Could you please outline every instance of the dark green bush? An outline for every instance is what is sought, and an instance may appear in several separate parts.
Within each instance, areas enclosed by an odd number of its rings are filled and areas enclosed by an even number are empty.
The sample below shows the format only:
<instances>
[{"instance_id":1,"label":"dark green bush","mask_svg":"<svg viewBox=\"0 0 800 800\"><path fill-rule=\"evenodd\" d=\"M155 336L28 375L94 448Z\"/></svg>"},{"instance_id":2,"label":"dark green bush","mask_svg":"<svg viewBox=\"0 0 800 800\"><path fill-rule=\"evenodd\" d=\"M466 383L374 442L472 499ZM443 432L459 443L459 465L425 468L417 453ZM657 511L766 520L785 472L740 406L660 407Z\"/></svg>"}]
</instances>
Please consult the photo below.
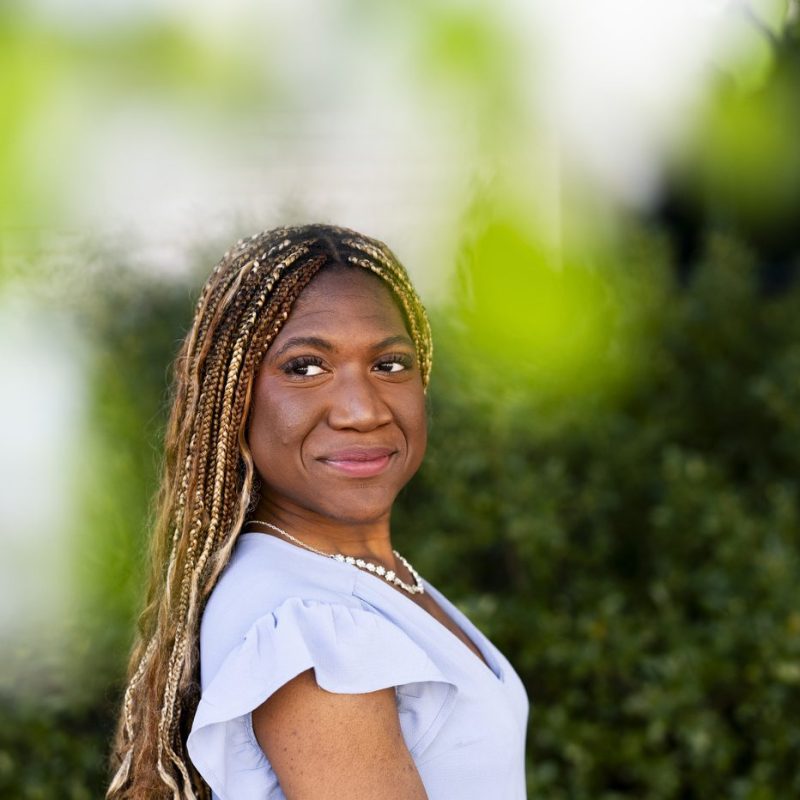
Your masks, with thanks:
<instances>
[{"instance_id":1,"label":"dark green bush","mask_svg":"<svg viewBox=\"0 0 800 800\"><path fill-rule=\"evenodd\" d=\"M797 289L776 298L759 297L755 265L735 243L716 237L688 287L679 290L653 248L646 260L631 266L640 288L628 293L619 320L620 335L636 335L639 363L634 380L614 393L591 392L568 399L521 391L513 383L522 368L486 353L478 366L469 328L439 336L429 459L405 496L397 527L413 537L417 562L470 612L518 667L533 703L529 731L529 789L531 797L607 800L614 798L784 798L800 796L800 726L795 711L800 705L800 581L798 487L800 467L800 295ZM646 304L647 326L633 324Z\"/></svg>"}]
</instances>

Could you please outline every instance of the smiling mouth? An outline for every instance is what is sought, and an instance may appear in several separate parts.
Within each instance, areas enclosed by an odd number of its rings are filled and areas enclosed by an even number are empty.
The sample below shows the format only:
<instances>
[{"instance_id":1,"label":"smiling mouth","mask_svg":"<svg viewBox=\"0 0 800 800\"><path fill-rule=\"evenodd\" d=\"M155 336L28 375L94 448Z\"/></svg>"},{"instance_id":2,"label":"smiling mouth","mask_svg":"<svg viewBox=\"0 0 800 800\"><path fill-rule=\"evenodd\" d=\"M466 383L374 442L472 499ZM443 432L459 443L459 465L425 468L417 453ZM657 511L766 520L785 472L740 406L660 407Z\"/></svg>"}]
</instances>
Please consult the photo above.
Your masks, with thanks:
<instances>
[{"instance_id":1,"label":"smiling mouth","mask_svg":"<svg viewBox=\"0 0 800 800\"><path fill-rule=\"evenodd\" d=\"M379 450L343 452L319 459L321 463L342 474L354 477L371 477L382 473L388 466L396 452L384 449Z\"/></svg>"}]
</instances>

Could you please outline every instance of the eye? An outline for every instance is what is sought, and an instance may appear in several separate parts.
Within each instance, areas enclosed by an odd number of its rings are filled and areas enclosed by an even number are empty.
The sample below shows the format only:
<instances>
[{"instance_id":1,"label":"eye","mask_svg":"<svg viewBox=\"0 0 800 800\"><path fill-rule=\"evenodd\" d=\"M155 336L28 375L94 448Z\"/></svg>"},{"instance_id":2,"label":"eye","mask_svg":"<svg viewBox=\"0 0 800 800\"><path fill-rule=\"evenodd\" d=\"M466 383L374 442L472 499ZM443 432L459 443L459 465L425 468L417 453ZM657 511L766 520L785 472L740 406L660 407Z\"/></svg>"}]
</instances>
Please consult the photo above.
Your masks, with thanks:
<instances>
[{"instance_id":1,"label":"eye","mask_svg":"<svg viewBox=\"0 0 800 800\"><path fill-rule=\"evenodd\" d=\"M311 356L303 356L291 360L282 367L282 371L289 376L302 377L311 377L319 375L323 373L322 363L321 359Z\"/></svg>"},{"instance_id":2,"label":"eye","mask_svg":"<svg viewBox=\"0 0 800 800\"><path fill-rule=\"evenodd\" d=\"M380 372L393 373L401 372L411 369L414 363L414 358L407 354L393 354L383 358L376 364L375 369Z\"/></svg>"}]
</instances>

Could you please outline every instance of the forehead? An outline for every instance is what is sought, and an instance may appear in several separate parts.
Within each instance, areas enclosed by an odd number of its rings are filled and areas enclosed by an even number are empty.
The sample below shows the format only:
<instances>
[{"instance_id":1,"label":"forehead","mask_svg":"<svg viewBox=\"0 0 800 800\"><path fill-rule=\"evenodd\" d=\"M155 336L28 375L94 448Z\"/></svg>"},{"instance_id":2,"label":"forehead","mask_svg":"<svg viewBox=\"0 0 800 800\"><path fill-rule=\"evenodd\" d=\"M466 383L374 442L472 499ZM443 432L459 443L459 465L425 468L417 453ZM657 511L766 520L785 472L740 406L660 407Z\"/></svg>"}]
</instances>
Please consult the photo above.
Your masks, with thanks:
<instances>
[{"instance_id":1,"label":"forehead","mask_svg":"<svg viewBox=\"0 0 800 800\"><path fill-rule=\"evenodd\" d=\"M354 328L387 331L393 333L407 333L405 322L394 295L382 280L366 270L355 267L338 267L322 270L303 291L296 301L277 339L313 329L331 334L341 332L345 335L351 335Z\"/></svg>"}]
</instances>

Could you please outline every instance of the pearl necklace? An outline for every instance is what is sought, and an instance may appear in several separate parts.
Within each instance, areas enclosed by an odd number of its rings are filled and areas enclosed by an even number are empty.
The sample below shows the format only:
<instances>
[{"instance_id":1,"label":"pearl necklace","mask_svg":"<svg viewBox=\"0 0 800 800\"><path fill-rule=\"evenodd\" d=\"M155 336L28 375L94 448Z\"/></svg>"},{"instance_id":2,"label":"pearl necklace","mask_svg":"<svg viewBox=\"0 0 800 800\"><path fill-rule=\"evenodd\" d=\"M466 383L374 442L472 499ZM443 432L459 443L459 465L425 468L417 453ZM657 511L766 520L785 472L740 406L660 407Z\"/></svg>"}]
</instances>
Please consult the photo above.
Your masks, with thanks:
<instances>
[{"instance_id":1,"label":"pearl necklace","mask_svg":"<svg viewBox=\"0 0 800 800\"><path fill-rule=\"evenodd\" d=\"M247 524L258 524L267 526L303 548L320 555L364 569L371 573L382 577L388 582L401 588L410 594L424 593L425 589L419 574L409 562L397 551L393 550L394 555L403 563L415 579L415 585L408 584L398 577L393 570L387 570L381 565L350 556L344 555L340 553L332 554L318 550L302 542L281 528L269 522L258 520L250 520Z\"/></svg>"}]
</instances>

